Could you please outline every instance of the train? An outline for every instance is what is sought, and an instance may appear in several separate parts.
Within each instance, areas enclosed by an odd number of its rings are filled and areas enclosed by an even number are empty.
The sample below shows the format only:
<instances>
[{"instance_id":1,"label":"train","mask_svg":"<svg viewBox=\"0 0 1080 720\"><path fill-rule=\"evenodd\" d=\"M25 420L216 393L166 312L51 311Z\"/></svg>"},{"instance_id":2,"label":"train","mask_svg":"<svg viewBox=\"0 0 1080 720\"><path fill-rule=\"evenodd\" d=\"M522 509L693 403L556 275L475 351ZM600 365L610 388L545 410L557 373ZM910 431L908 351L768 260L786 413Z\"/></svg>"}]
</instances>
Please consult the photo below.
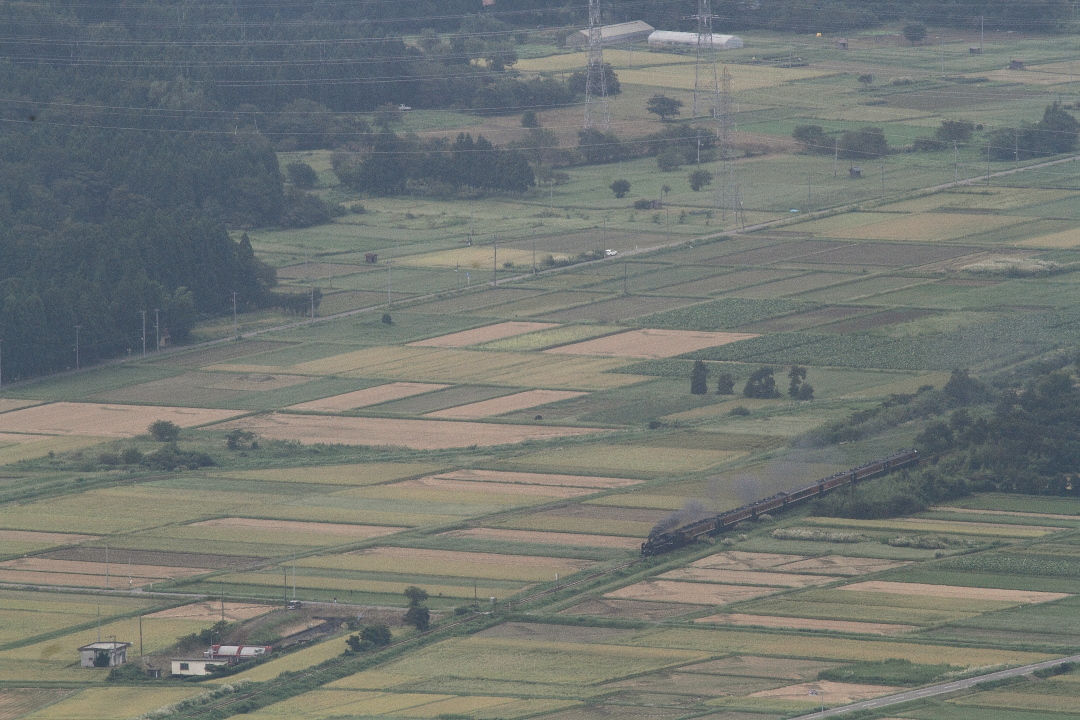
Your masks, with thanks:
<instances>
[{"instance_id":1,"label":"train","mask_svg":"<svg viewBox=\"0 0 1080 720\"><path fill-rule=\"evenodd\" d=\"M778 493L750 504L663 532L653 532L641 546L641 556L647 557L668 552L687 545L704 536L715 536L746 520L756 520L760 515L798 505L824 495L831 490L867 479L881 476L896 470L912 466L919 462L919 452L914 449L905 449L885 457L827 477L792 491Z\"/></svg>"}]
</instances>

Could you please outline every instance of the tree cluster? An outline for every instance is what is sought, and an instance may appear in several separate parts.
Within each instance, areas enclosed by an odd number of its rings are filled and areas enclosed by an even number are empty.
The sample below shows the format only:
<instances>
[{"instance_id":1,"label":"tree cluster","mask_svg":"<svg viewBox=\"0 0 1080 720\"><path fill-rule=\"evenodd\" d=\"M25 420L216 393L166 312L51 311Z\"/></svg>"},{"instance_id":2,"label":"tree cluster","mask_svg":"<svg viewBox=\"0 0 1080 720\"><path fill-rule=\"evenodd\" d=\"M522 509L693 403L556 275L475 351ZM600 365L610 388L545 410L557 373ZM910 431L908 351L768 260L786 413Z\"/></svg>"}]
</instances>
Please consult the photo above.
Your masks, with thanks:
<instances>
[{"instance_id":1,"label":"tree cluster","mask_svg":"<svg viewBox=\"0 0 1080 720\"><path fill-rule=\"evenodd\" d=\"M1080 123L1057 102L1046 108L1042 119L1034 124L1025 123L1016 128L1004 128L990 133L988 141L990 155L997 160L1023 160L1050 155L1070 152L1075 149L1080 131Z\"/></svg>"},{"instance_id":2,"label":"tree cluster","mask_svg":"<svg viewBox=\"0 0 1080 720\"><path fill-rule=\"evenodd\" d=\"M358 154L339 152L332 157L333 170L343 184L356 190L374 195L390 195L403 193L408 189L442 189L454 191L464 188L485 191L523 192L535 185L535 174L525 155L516 149L500 149L479 134L474 141L470 134L462 133L452 143L444 139L423 141L413 136L401 137L391 131L378 134L370 148Z\"/></svg>"},{"instance_id":3,"label":"tree cluster","mask_svg":"<svg viewBox=\"0 0 1080 720\"><path fill-rule=\"evenodd\" d=\"M404 622L414 627L419 631L424 631L428 629L430 625L430 611L424 604L430 595L424 590L416 586L410 586L404 589L404 595L409 600L409 605L404 616Z\"/></svg>"}]
</instances>

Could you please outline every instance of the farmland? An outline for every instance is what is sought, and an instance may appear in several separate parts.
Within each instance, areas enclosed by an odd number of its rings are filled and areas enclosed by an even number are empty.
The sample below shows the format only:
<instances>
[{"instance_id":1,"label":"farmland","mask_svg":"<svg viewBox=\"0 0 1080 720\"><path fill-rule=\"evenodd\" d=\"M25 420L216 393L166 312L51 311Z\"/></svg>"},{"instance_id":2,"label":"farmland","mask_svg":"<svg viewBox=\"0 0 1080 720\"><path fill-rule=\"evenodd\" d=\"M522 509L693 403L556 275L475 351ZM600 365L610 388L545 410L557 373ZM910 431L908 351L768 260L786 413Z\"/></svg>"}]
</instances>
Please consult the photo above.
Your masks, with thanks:
<instances>
[{"instance_id":1,"label":"farmland","mask_svg":"<svg viewBox=\"0 0 1080 720\"><path fill-rule=\"evenodd\" d=\"M983 145L938 152L899 152L865 162L859 179L829 156L796 152L795 126L819 123L831 137L874 121L896 149L932 134L943 119L985 123L987 130L1038 117L1045 105L1077 88L1061 54L1078 50L1076 39L991 38L984 54L968 55L969 40L950 36L935 46L900 47L891 36L857 35L846 55L830 39L765 34L727 56L736 106L735 161L701 159L717 186L694 192L681 171L660 172L653 157L565 169L566 178L525 193L461 199L417 195L361 198L335 181L327 150L281 152L282 164L303 159L319 170L318 194L334 203L362 200L366 209L309 229L249 229L258 256L277 268L282 292L323 292L313 318L262 310L229 318L202 322L194 336L217 344L163 351L0 389L0 718L74 720L138 715L218 686L106 684L106 670L77 668L77 646L112 636L158 663L203 649L175 643L222 620L238 642L298 645L234 676L282 694L246 713L257 718L423 718L449 720L599 720L603 718L765 720L891 692L889 682L837 682L818 673L903 660L919 667L948 665L952 677L1063 656L1080 647L1080 502L1062 497L982 494L883 521L825 518L794 511L635 565L642 539L670 512L720 512L911 446L926 424L921 418L839 444L814 445L807 434L858 413L946 384L954 367L986 377L1060 359L1068 370L1080 343L1077 213L1080 173L1069 163L1029 170L994 160L987 178ZM685 117L665 123L644 113L644 100L661 91L690 103L694 65L687 54L606 50L624 88L609 104L614 131L629 138L671 127L712 127ZM1074 673L912 705L879 717L1032 720L1068 717L1080 696ZM470 129L503 144L524 137L518 118L420 110L404 114L403 126L431 138ZM410 644L378 654L342 655L358 613ZM536 46L515 70L567 74L584 65L583 54ZM422 638L401 621L408 587L425 589L437 633ZM146 428L159 419L178 425L177 452L192 452L168 469L140 459L169 452ZM543 124L565 149L576 143L580 107L541 112ZM778 397L743 397L744 383L763 365L774 367ZM788 366L805 366L813 401L787 395ZM708 370L707 394L689 392L695 360ZM999 66L1021 53L1031 72L1010 74ZM308 685L280 675L320 666ZM326 614L332 628L314 639L305 635ZM613 198L609 185L625 177L630 197ZM716 393L723 374L731 374L734 394ZM303 602L303 612L281 608L284 597ZM736 187L745 218L731 211ZM570 262L597 249L602 260Z\"/></svg>"}]
</instances>

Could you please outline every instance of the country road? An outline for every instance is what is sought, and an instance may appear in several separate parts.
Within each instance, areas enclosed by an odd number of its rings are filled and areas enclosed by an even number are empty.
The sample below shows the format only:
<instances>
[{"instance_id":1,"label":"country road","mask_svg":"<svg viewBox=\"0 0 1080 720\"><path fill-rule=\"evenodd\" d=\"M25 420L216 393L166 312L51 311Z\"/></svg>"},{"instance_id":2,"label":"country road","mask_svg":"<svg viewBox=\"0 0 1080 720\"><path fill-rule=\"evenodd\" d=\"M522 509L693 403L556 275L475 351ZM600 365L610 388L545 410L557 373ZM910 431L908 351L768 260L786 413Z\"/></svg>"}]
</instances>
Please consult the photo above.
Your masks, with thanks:
<instances>
[{"instance_id":1,"label":"country road","mask_svg":"<svg viewBox=\"0 0 1080 720\"><path fill-rule=\"evenodd\" d=\"M1064 663L1080 663L1080 654L1064 657L986 674L926 687L855 703L844 706L797 716L794 720L816 720L820 718L830 718L857 711L877 709L949 693L970 688L980 683L1014 677L1030 673L1036 670L1048 668Z\"/></svg>"}]
</instances>

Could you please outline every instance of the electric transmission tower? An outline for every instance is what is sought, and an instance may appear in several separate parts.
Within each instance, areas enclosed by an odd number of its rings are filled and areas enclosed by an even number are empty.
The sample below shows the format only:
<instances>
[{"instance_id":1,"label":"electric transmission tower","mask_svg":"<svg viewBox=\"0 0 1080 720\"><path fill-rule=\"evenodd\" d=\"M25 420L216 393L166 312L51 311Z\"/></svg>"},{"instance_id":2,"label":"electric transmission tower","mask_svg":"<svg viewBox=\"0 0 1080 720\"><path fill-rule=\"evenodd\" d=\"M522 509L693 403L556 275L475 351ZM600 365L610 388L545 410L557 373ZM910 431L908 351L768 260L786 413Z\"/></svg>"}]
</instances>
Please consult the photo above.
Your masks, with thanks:
<instances>
[{"instance_id":1,"label":"electric transmission tower","mask_svg":"<svg viewBox=\"0 0 1080 720\"><path fill-rule=\"evenodd\" d=\"M589 0L589 19L584 120L584 126L587 130L597 124L606 129L610 119L607 95L606 73L603 62L600 0Z\"/></svg>"},{"instance_id":2,"label":"electric transmission tower","mask_svg":"<svg viewBox=\"0 0 1080 720\"><path fill-rule=\"evenodd\" d=\"M721 175L717 190L717 201L724 220L729 208L735 213L736 221L739 220L742 205L738 182L735 176L734 160L736 155L734 144L735 123L734 118L734 102L732 94L732 78L726 65L720 77L716 99L715 112L718 157L721 161Z\"/></svg>"},{"instance_id":3,"label":"electric transmission tower","mask_svg":"<svg viewBox=\"0 0 1080 720\"><path fill-rule=\"evenodd\" d=\"M695 48L695 81L692 108L692 117L696 118L705 102L705 96L710 98L710 114L715 115L717 111L716 99L719 95L719 91L715 52L713 44L713 16L711 12L710 0L698 0L697 27L697 40ZM711 82L707 81L711 70Z\"/></svg>"}]
</instances>

